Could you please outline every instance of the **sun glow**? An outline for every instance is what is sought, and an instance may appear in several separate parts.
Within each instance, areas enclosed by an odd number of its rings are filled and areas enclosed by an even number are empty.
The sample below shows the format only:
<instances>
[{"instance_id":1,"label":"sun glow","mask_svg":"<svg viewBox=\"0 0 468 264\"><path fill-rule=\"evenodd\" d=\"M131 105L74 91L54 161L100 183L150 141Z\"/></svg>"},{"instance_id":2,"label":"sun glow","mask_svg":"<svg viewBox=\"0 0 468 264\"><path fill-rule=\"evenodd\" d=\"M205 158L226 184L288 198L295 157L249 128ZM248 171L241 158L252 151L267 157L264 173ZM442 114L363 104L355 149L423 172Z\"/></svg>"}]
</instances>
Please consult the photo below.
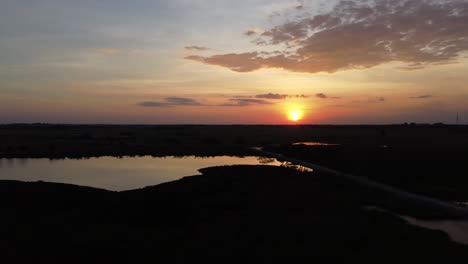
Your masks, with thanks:
<instances>
[{"instance_id":1,"label":"sun glow","mask_svg":"<svg viewBox=\"0 0 468 264\"><path fill-rule=\"evenodd\" d=\"M289 111L288 116L289 120L294 121L292 122L296 122L302 119L303 117L303 112L302 110L294 109Z\"/></svg>"}]
</instances>

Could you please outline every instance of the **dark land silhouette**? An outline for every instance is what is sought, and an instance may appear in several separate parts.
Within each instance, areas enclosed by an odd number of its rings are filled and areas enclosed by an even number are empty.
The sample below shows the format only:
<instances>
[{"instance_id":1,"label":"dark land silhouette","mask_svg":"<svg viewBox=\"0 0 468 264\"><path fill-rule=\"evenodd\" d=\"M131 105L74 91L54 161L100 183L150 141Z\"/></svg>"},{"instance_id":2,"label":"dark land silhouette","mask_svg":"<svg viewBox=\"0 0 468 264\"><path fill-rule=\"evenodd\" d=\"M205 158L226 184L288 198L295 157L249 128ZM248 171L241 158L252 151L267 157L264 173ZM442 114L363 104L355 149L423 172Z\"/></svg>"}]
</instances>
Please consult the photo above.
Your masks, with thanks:
<instances>
[{"instance_id":1,"label":"dark land silhouette","mask_svg":"<svg viewBox=\"0 0 468 264\"><path fill-rule=\"evenodd\" d=\"M468 169L468 126L445 125L441 124L427 125L412 124L381 126L317 126L313 125L271 126L244 126L240 125L226 126L176 125L171 126L155 125L130 126L126 125L23 125L0 125L0 158L81 158L103 156L125 156L146 155L161 156L174 155L178 156L189 155L207 156L224 155L255 155L251 147L262 146L269 150L302 160L321 165L358 176L365 176L410 191L448 200L461 201L468 201L468 178L465 173ZM334 143L338 146L311 146L292 145L292 143L308 141Z\"/></svg>"},{"instance_id":2,"label":"dark land silhouette","mask_svg":"<svg viewBox=\"0 0 468 264\"><path fill-rule=\"evenodd\" d=\"M357 261L361 263L393 263L401 262L437 263L468 259L468 247L451 241L443 232L429 230L409 225L402 220L388 213L364 210L363 206L369 204L375 197L338 182L330 182L324 177L306 175L298 171L286 168L265 166L233 166L203 169L201 176L188 177L177 181L136 190L121 192L114 192L70 185L49 183L25 183L13 181L0 181L0 192L2 209L0 245L3 249L2 258L7 263L99 263L106 262L153 263L158 261L183 263L196 261L229 263L250 262L304 262Z\"/></svg>"},{"instance_id":3,"label":"dark land silhouette","mask_svg":"<svg viewBox=\"0 0 468 264\"><path fill-rule=\"evenodd\" d=\"M390 212L427 219L440 219L452 217L404 202L317 171L311 175L289 168L265 166L227 166L202 169L200 175L142 189L120 192L64 184L37 182L0 181L0 197L2 212L0 219L0 245L5 263L92 263L115 262L138 263L203 261L228 263L251 262L327 262L392 263L405 262L428 263L447 263L468 259L468 246L451 241L445 233L410 225ZM468 168L468 127L440 125L344 126L126 126L43 125L0 125L0 158L83 158L96 156L169 155L257 155L251 147L260 146L267 150L394 186L412 192L449 201L468 201L466 172ZM331 143L337 145L311 146L293 143L310 141ZM367 211L368 205L390 211Z\"/></svg>"}]
</instances>

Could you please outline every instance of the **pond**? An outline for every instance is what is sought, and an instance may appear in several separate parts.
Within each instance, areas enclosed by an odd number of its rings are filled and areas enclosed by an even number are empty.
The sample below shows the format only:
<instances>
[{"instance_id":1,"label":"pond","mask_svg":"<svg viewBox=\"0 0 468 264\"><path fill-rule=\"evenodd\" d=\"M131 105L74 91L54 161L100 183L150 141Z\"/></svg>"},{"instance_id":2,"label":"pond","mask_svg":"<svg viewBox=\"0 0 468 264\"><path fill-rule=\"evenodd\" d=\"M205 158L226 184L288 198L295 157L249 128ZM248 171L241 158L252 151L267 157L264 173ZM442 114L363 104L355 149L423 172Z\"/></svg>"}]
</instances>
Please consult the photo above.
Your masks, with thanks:
<instances>
[{"instance_id":1,"label":"pond","mask_svg":"<svg viewBox=\"0 0 468 264\"><path fill-rule=\"evenodd\" d=\"M209 157L197 157L193 156L177 157L172 156L162 157L144 156L140 157L104 157L81 159L62 159L58 160L42 159L0 159L0 180L41 181L66 183L118 191L134 189L176 180L186 176L199 175L198 169L207 167L227 165L256 165L263 164L279 166L283 164L275 159L254 156L240 157L223 156Z\"/></svg>"}]
</instances>

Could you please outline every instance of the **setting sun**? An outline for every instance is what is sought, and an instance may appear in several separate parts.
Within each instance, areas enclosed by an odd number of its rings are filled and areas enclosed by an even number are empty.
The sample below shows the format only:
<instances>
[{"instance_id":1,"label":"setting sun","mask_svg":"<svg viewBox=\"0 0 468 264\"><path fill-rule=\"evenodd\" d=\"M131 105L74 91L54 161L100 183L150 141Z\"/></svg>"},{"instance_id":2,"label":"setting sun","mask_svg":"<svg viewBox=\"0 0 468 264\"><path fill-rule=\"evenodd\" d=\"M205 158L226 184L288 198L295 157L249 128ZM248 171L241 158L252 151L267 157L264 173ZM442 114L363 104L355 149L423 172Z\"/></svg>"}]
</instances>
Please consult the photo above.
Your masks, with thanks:
<instances>
[{"instance_id":1,"label":"setting sun","mask_svg":"<svg viewBox=\"0 0 468 264\"><path fill-rule=\"evenodd\" d=\"M303 117L303 111L295 109L296 110L290 110L288 114L289 121L290 120L296 122L302 119Z\"/></svg>"}]
</instances>

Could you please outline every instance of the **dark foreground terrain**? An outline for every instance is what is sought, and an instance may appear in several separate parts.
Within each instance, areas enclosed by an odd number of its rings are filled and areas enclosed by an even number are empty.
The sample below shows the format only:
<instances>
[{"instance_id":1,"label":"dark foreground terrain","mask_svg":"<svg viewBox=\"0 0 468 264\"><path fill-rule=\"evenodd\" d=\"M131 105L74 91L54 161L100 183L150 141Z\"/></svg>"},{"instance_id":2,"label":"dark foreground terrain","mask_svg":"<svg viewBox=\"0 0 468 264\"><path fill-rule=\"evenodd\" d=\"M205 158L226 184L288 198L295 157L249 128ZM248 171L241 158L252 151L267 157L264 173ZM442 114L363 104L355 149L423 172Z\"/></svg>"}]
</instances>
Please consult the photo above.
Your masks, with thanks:
<instances>
[{"instance_id":1,"label":"dark foreground terrain","mask_svg":"<svg viewBox=\"0 0 468 264\"><path fill-rule=\"evenodd\" d=\"M110 125L47 125L43 124L27 125L0 125L0 158L83 158L97 156L121 156L144 155L162 156L171 155L197 155L202 156L225 155L256 155L250 148L263 145L268 150L358 176L363 176L410 191L446 200L468 202L468 126L444 125L440 124L428 125L409 124L381 126L322 126L310 125L276 126L214 126L190 125L158 126L144 125L140 126ZM340 144L336 146L293 146L292 143L305 141L322 142Z\"/></svg>"},{"instance_id":2,"label":"dark foreground terrain","mask_svg":"<svg viewBox=\"0 0 468 264\"><path fill-rule=\"evenodd\" d=\"M265 262L295 263L299 262L338 263L347 262L370 263L441 263L464 262L468 259L468 247L451 241L445 233L412 226L389 212L365 210L365 206L374 206L399 214L429 219L453 218L443 210L436 210L348 182L317 171L311 176L292 169L263 166L236 166L204 169L201 176L188 177L178 181L132 191L118 192L61 184L0 181L0 243L2 263L159 263L216 262L220 263ZM0 158L83 158L99 156L168 155L196 155L203 156L226 155L258 155L251 147L263 146L265 150L391 185L412 192L451 201L468 201L468 126L426 125L362 126L87 126L36 124L32 125L0 125ZM293 144L307 141L338 144L333 146L311 146Z\"/></svg>"},{"instance_id":3,"label":"dark foreground terrain","mask_svg":"<svg viewBox=\"0 0 468 264\"><path fill-rule=\"evenodd\" d=\"M462 263L468 260L468 247L451 241L445 233L415 227L388 213L366 210L362 207L380 199L377 194L372 194L338 182L332 182L322 175L308 175L288 168L264 166L233 166L203 169L200 176L187 177L181 180L142 189L122 192L113 192L92 188L40 182L30 183L11 181L0 181L0 203L2 210L0 221L0 243L2 263L202 263L210 262L225 263L255 262L260 263L344 263Z\"/></svg>"}]
</instances>

